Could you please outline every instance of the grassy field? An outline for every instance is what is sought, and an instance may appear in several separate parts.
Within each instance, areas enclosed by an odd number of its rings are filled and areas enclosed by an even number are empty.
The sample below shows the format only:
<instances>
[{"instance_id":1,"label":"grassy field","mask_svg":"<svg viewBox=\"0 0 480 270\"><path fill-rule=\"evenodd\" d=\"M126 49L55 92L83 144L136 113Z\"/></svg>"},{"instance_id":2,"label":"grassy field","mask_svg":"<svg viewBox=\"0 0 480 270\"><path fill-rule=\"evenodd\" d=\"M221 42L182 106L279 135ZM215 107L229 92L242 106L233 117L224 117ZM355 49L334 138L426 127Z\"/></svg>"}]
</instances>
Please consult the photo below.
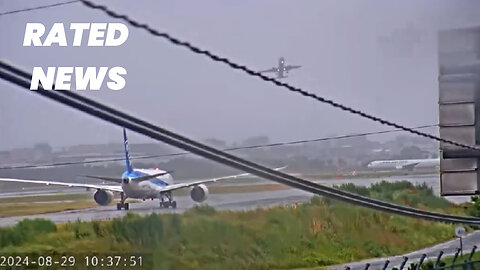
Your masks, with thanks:
<instances>
[{"instance_id":1,"label":"grassy field","mask_svg":"<svg viewBox=\"0 0 480 270\"><path fill-rule=\"evenodd\" d=\"M73 201L51 202L29 203L18 203L4 204L0 204L0 217L17 216L38 214L43 213L50 213L70 210L83 209L93 207L97 204L92 200L87 201Z\"/></svg>"},{"instance_id":2,"label":"grassy field","mask_svg":"<svg viewBox=\"0 0 480 270\"><path fill-rule=\"evenodd\" d=\"M400 170L382 171L355 171L355 173L351 173L354 171L347 172L349 171L338 172L318 173L306 173L298 174L303 178L311 180L328 179L347 178L380 178L384 177L397 176L407 175L409 176L414 175L418 175L439 174L438 170L430 169L420 169L422 170L408 171L408 172Z\"/></svg>"},{"instance_id":3,"label":"grassy field","mask_svg":"<svg viewBox=\"0 0 480 270\"><path fill-rule=\"evenodd\" d=\"M31 252L43 254L91 252L147 252L153 254L154 269L248 269L299 268L320 267L373 257L379 257L403 253L432 245L453 238L454 225L452 225L390 215L314 196L309 203L295 205L288 207L278 207L245 211L232 211L218 212L206 205L196 207L181 214L154 214L142 217L130 213L124 218L101 222L77 222L60 225L55 225L45 221L27 221L14 227L0 229L0 253ZM414 186L409 182L391 183L384 182L368 188L345 185L340 188L365 195L423 208L444 212L463 213L464 209L434 195L431 189L425 186Z\"/></svg>"},{"instance_id":4,"label":"grassy field","mask_svg":"<svg viewBox=\"0 0 480 270\"><path fill-rule=\"evenodd\" d=\"M90 193L70 194L60 194L37 195L27 196L21 196L0 198L0 217L17 216L47 213L79 209L83 209L95 206L96 204L92 199Z\"/></svg>"},{"instance_id":5,"label":"grassy field","mask_svg":"<svg viewBox=\"0 0 480 270\"><path fill-rule=\"evenodd\" d=\"M91 193L81 193L77 194L73 193L74 194L56 194L40 195L16 197L0 198L0 217L18 216L38 214L59 212L63 211L84 209L98 206L93 199ZM126 199L130 203L135 203L140 202L140 200L132 199Z\"/></svg>"},{"instance_id":6,"label":"grassy field","mask_svg":"<svg viewBox=\"0 0 480 270\"><path fill-rule=\"evenodd\" d=\"M53 194L37 195L18 196L6 197L0 198L0 204L22 203L41 202L64 201L81 200L92 199L92 195L89 193L51 193Z\"/></svg>"}]
</instances>

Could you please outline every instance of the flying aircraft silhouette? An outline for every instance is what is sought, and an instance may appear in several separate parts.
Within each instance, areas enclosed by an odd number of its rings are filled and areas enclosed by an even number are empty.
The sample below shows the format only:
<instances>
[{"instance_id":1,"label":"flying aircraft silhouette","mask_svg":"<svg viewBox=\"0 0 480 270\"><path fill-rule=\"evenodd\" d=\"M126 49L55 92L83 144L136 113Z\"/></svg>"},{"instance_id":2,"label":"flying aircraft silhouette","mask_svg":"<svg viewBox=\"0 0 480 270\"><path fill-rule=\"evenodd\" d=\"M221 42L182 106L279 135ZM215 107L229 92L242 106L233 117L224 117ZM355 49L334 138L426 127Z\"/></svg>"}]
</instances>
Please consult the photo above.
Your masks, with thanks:
<instances>
[{"instance_id":1,"label":"flying aircraft silhouette","mask_svg":"<svg viewBox=\"0 0 480 270\"><path fill-rule=\"evenodd\" d=\"M302 66L298 65L285 65L285 59L284 57L280 57L278 61L278 66L276 67L271 68L271 69L259 71L261 73L268 73L272 72L276 73L276 78L281 79L281 78L285 78L287 77L286 75L290 70L299 68Z\"/></svg>"}]
</instances>

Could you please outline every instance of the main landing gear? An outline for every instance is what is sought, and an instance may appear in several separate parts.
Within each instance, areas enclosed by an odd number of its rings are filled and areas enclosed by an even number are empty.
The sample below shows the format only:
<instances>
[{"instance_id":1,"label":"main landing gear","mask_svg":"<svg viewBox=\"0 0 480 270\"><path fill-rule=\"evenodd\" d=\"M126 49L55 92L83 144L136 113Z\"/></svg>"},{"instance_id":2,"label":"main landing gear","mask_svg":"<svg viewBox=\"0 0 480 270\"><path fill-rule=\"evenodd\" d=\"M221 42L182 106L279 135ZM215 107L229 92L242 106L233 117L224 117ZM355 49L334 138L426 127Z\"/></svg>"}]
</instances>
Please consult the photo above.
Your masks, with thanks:
<instances>
[{"instance_id":1,"label":"main landing gear","mask_svg":"<svg viewBox=\"0 0 480 270\"><path fill-rule=\"evenodd\" d=\"M129 203L125 203L126 198L123 192L120 193L121 197L120 201L121 202L117 203L117 210L122 210L122 208L126 210L129 210Z\"/></svg>"},{"instance_id":2,"label":"main landing gear","mask_svg":"<svg viewBox=\"0 0 480 270\"><path fill-rule=\"evenodd\" d=\"M174 209L177 207L176 201L174 201L170 192L168 193L162 194L160 204L160 208L168 208L170 207Z\"/></svg>"}]
</instances>

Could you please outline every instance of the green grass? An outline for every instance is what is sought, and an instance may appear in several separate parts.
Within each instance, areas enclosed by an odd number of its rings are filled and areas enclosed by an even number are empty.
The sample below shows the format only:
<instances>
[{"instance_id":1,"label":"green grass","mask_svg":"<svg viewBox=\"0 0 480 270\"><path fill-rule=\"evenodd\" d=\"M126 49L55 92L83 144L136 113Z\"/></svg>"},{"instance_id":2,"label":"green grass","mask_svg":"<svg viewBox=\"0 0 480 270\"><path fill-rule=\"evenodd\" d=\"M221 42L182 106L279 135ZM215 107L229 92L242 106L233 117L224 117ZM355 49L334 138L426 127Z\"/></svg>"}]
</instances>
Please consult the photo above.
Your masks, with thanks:
<instances>
[{"instance_id":1,"label":"green grass","mask_svg":"<svg viewBox=\"0 0 480 270\"><path fill-rule=\"evenodd\" d=\"M123 218L104 222L75 222L56 226L54 230L31 234L27 233L20 241L8 240L0 245L0 252L72 253L87 252L148 252L153 254L155 269L255 269L304 268L324 266L369 258L400 254L435 244L453 238L454 225L452 225L390 215L314 196L310 202L286 207L278 207L245 211L218 211L207 205L197 206L181 214L154 214L142 217L129 213ZM409 205L441 210L445 212L459 212L463 210L443 199L435 197L426 186L414 186L407 183L389 183L383 182L368 188L364 188L346 185L341 188L366 195L404 203ZM13 235L16 233L0 231L0 239L4 239L2 234ZM22 230L16 226L7 230Z\"/></svg>"},{"instance_id":2,"label":"green grass","mask_svg":"<svg viewBox=\"0 0 480 270\"><path fill-rule=\"evenodd\" d=\"M97 205L92 199L87 201L60 202L52 202L30 203L20 203L4 204L0 204L0 217L18 216L29 215L44 213L51 213L70 210L83 209L93 207Z\"/></svg>"},{"instance_id":3,"label":"green grass","mask_svg":"<svg viewBox=\"0 0 480 270\"><path fill-rule=\"evenodd\" d=\"M320 173L300 174L303 178L311 180L320 179L335 179L339 177L344 178L378 178L394 176L409 175L419 175L434 174L438 174L438 170L432 169L426 169L424 170L419 170L406 172L401 170L383 171L356 171L356 173L352 175L351 173L345 172L336 172Z\"/></svg>"},{"instance_id":4,"label":"green grass","mask_svg":"<svg viewBox=\"0 0 480 270\"><path fill-rule=\"evenodd\" d=\"M389 182L384 181L372 184L370 187L361 186L357 186L352 183L344 184L340 186L334 186L337 188L361 195L370 197L385 201L398 203L414 207L430 209L434 209L440 211L447 209L452 205L448 200L435 195L431 187L424 183L419 185L415 185L407 181Z\"/></svg>"},{"instance_id":5,"label":"green grass","mask_svg":"<svg viewBox=\"0 0 480 270\"><path fill-rule=\"evenodd\" d=\"M0 204L17 203L22 203L41 202L62 201L83 200L92 199L92 195L89 193L74 193L72 194L58 193L54 194L23 196L19 196L0 198Z\"/></svg>"},{"instance_id":6,"label":"green grass","mask_svg":"<svg viewBox=\"0 0 480 270\"><path fill-rule=\"evenodd\" d=\"M18 197L0 198L0 217L20 216L27 215L50 213L72 210L91 208L99 205L93 200L91 193L81 193L77 194L59 194L39 195ZM142 201L135 199L127 199L127 202L132 203L136 203ZM118 195L115 195L114 199L117 199ZM115 201L112 201L112 206Z\"/></svg>"}]
</instances>

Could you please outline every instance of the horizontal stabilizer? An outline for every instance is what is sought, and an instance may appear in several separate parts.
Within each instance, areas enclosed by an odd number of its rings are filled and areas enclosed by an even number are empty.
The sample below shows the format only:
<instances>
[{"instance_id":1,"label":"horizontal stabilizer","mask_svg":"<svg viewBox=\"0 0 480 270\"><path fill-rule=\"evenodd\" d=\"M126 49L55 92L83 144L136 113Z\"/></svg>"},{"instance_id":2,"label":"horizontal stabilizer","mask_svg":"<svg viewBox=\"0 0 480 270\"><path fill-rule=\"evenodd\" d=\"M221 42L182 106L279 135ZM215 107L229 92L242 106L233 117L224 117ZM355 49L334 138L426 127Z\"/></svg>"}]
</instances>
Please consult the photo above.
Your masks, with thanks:
<instances>
[{"instance_id":1,"label":"horizontal stabilizer","mask_svg":"<svg viewBox=\"0 0 480 270\"><path fill-rule=\"evenodd\" d=\"M139 182L155 178L168 174L169 174L174 171L165 171L160 173L149 175L147 175L131 179L132 181Z\"/></svg>"},{"instance_id":2,"label":"horizontal stabilizer","mask_svg":"<svg viewBox=\"0 0 480 270\"><path fill-rule=\"evenodd\" d=\"M122 178L102 177L104 176L96 176L82 175L82 177L90 178L95 179L103 180L105 181L118 183L122 183Z\"/></svg>"},{"instance_id":3,"label":"horizontal stabilizer","mask_svg":"<svg viewBox=\"0 0 480 270\"><path fill-rule=\"evenodd\" d=\"M133 180L131 181L139 182L151 179L168 174L174 171L163 171L161 172L156 174L148 175L143 176L130 179ZM112 182L118 183L122 183L123 178L116 178L99 176L95 176L83 175L83 177L91 178L96 179Z\"/></svg>"}]
</instances>

